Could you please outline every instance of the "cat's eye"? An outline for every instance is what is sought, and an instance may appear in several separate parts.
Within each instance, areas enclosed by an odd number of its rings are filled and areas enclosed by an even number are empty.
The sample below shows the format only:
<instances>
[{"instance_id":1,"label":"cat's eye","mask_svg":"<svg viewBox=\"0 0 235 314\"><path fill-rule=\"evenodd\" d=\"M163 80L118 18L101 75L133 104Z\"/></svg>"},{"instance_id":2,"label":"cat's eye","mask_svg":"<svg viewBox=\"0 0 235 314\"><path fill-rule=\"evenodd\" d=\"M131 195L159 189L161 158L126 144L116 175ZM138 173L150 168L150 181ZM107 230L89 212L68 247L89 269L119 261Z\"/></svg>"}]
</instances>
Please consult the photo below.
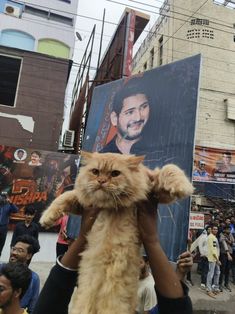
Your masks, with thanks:
<instances>
[{"instance_id":1,"label":"cat's eye","mask_svg":"<svg viewBox=\"0 0 235 314\"><path fill-rule=\"evenodd\" d=\"M94 168L94 169L91 170L91 172L95 175L99 175L99 170Z\"/></svg>"},{"instance_id":2,"label":"cat's eye","mask_svg":"<svg viewBox=\"0 0 235 314\"><path fill-rule=\"evenodd\" d=\"M113 170L111 173L112 178L113 177L116 177L120 175L121 173L121 172L117 170Z\"/></svg>"}]
</instances>

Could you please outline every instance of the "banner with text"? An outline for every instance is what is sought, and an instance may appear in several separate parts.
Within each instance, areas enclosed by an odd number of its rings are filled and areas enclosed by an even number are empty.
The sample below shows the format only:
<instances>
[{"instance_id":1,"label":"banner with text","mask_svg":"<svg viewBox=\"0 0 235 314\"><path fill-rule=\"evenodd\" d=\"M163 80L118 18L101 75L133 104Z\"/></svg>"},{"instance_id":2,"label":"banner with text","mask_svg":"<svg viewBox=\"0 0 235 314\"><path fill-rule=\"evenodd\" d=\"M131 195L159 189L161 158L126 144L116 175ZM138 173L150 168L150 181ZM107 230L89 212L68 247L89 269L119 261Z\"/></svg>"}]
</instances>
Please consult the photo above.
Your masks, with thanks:
<instances>
[{"instance_id":1,"label":"banner with text","mask_svg":"<svg viewBox=\"0 0 235 314\"><path fill-rule=\"evenodd\" d=\"M209 182L213 182L229 184L235 184L235 150L220 149L200 146L196 146L195 149L194 160L193 181Z\"/></svg>"},{"instance_id":2,"label":"banner with text","mask_svg":"<svg viewBox=\"0 0 235 314\"><path fill-rule=\"evenodd\" d=\"M77 172L77 166L78 156L69 154L39 150L28 149L20 147L15 147L0 145L0 192L7 192L11 202L19 208L19 213L12 215L12 220L20 220L24 219L24 210L27 205L33 205L37 212L36 217L36 221L38 220L43 210L58 196L65 191L73 188L74 183Z\"/></svg>"}]
</instances>

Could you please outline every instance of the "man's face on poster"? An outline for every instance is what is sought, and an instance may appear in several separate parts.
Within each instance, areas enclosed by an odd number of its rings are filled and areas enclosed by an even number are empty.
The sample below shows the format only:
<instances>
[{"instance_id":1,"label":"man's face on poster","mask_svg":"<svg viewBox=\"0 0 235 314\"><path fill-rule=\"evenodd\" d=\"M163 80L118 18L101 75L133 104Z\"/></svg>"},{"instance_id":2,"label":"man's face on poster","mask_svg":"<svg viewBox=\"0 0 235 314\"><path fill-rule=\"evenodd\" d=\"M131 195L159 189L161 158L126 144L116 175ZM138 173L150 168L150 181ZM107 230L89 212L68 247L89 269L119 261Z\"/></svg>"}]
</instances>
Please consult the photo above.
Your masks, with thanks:
<instances>
[{"instance_id":1,"label":"man's face on poster","mask_svg":"<svg viewBox=\"0 0 235 314\"><path fill-rule=\"evenodd\" d=\"M231 161L231 155L225 154L223 154L223 160L225 165L230 165Z\"/></svg>"},{"instance_id":2,"label":"man's face on poster","mask_svg":"<svg viewBox=\"0 0 235 314\"><path fill-rule=\"evenodd\" d=\"M123 100L123 104L122 109L118 116L114 111L111 116L112 125L116 126L120 135L126 139L131 140L137 139L140 135L149 118L149 114L150 110L148 100L145 94L138 94L127 97Z\"/></svg>"}]
</instances>

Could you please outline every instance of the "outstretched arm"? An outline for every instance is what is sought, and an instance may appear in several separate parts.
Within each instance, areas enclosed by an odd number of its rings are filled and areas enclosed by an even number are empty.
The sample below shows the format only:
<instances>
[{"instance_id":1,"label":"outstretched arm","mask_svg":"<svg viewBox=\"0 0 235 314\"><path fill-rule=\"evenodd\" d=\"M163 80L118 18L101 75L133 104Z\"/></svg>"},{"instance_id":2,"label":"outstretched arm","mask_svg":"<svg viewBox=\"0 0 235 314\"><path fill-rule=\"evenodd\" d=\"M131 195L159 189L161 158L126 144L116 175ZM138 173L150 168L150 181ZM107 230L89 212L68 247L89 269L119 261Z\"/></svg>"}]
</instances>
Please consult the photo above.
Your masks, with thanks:
<instances>
[{"instance_id":1,"label":"outstretched arm","mask_svg":"<svg viewBox=\"0 0 235 314\"><path fill-rule=\"evenodd\" d=\"M138 212L138 223L140 235L143 242L144 247L149 259L150 268L151 268L155 283L155 286L158 292L163 296L170 298L178 298L183 297L183 290L179 279L173 268L170 264L160 244L157 233L157 217L156 204L153 202L147 201L141 203Z\"/></svg>"},{"instance_id":2,"label":"outstretched arm","mask_svg":"<svg viewBox=\"0 0 235 314\"><path fill-rule=\"evenodd\" d=\"M156 203L152 200L150 201L143 202L139 204L138 213L138 225L141 239L142 239L144 247L149 259L149 263L151 268L155 283L155 287L157 294L159 310L161 314L192 314L192 306L191 301L187 294L187 287L182 284L177 274L169 262L160 244L157 233L157 218Z\"/></svg>"}]
</instances>

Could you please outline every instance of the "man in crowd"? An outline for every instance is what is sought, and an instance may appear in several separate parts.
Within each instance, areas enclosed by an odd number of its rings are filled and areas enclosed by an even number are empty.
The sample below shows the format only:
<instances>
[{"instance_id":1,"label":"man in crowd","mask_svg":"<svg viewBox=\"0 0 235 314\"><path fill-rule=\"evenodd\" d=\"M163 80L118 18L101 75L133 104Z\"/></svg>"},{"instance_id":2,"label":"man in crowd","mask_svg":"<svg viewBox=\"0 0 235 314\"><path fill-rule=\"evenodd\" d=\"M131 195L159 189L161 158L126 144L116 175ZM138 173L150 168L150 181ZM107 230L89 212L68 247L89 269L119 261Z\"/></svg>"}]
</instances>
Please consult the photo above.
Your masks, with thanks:
<instances>
[{"instance_id":1,"label":"man in crowd","mask_svg":"<svg viewBox=\"0 0 235 314\"><path fill-rule=\"evenodd\" d=\"M15 245L11 248L9 262L15 263L19 262L24 264L28 267L32 258L34 254L38 252L40 248L38 240L31 236L27 235L24 235L17 238ZM30 284L27 290L21 299L20 304L22 308L27 308L28 314L32 313L38 297L39 293L40 283L39 276L35 272L31 271L31 279ZM0 269L5 266L3 263L0 267Z\"/></svg>"},{"instance_id":2,"label":"man in crowd","mask_svg":"<svg viewBox=\"0 0 235 314\"><path fill-rule=\"evenodd\" d=\"M216 298L216 294L220 292L219 287L220 266L221 264L219 258L220 255L219 244L218 240L216 236L218 232L218 227L217 225L213 225L210 233L207 240L208 249L208 256L207 254L209 264L209 268L207 276L207 295L213 298ZM212 279L214 283L212 289Z\"/></svg>"},{"instance_id":3,"label":"man in crowd","mask_svg":"<svg viewBox=\"0 0 235 314\"><path fill-rule=\"evenodd\" d=\"M2 192L0 195L0 257L4 246L6 239L8 228L9 218L12 213L14 213L18 212L18 208L13 204L12 204L8 198L7 193Z\"/></svg>"},{"instance_id":4,"label":"man in crowd","mask_svg":"<svg viewBox=\"0 0 235 314\"><path fill-rule=\"evenodd\" d=\"M1 314L28 314L28 312L21 306L20 302L20 298L24 295L28 288L30 283L32 274L26 264L18 263L9 263L2 266L0 273L0 304Z\"/></svg>"},{"instance_id":5,"label":"man in crowd","mask_svg":"<svg viewBox=\"0 0 235 314\"><path fill-rule=\"evenodd\" d=\"M150 310L154 308L157 302L155 289L154 286L154 280L149 270L148 256L144 255L143 255L140 261L140 273L139 277L138 296L138 305L136 310L136 314L149 314Z\"/></svg>"},{"instance_id":6,"label":"man in crowd","mask_svg":"<svg viewBox=\"0 0 235 314\"><path fill-rule=\"evenodd\" d=\"M206 289L206 284L208 269L208 261L207 257L208 253L208 247L207 242L208 236L211 232L211 227L209 226L207 226L203 233L200 237L198 245L199 249L200 257L200 261L201 279L201 287L202 289Z\"/></svg>"},{"instance_id":7,"label":"man in crowd","mask_svg":"<svg viewBox=\"0 0 235 314\"><path fill-rule=\"evenodd\" d=\"M118 91L114 97L112 110L110 118L112 125L117 128L117 133L115 137L103 148L101 152L108 152L128 154L135 153L135 144L140 141L142 137L142 133L149 119L150 111L150 105L147 97L145 91L144 93L143 88L139 83L139 78L135 78L129 80L124 86L123 88Z\"/></svg>"},{"instance_id":8,"label":"man in crowd","mask_svg":"<svg viewBox=\"0 0 235 314\"><path fill-rule=\"evenodd\" d=\"M222 233L220 235L220 252L221 272L219 281L220 287L220 291L223 291L223 282L224 284L225 289L231 292L231 289L229 283L229 275L232 263L232 259L233 249L232 247L234 242L234 239L230 231L230 225L227 224L224 229Z\"/></svg>"},{"instance_id":9,"label":"man in crowd","mask_svg":"<svg viewBox=\"0 0 235 314\"><path fill-rule=\"evenodd\" d=\"M38 240L38 238L39 228L37 224L33 222L33 220L35 216L35 210L33 206L31 205L30 205L26 207L25 212L25 220L26 221L17 223L17 224L13 233L11 244L11 247L15 246L16 240L19 236L28 234L28 235L32 236Z\"/></svg>"}]
</instances>

